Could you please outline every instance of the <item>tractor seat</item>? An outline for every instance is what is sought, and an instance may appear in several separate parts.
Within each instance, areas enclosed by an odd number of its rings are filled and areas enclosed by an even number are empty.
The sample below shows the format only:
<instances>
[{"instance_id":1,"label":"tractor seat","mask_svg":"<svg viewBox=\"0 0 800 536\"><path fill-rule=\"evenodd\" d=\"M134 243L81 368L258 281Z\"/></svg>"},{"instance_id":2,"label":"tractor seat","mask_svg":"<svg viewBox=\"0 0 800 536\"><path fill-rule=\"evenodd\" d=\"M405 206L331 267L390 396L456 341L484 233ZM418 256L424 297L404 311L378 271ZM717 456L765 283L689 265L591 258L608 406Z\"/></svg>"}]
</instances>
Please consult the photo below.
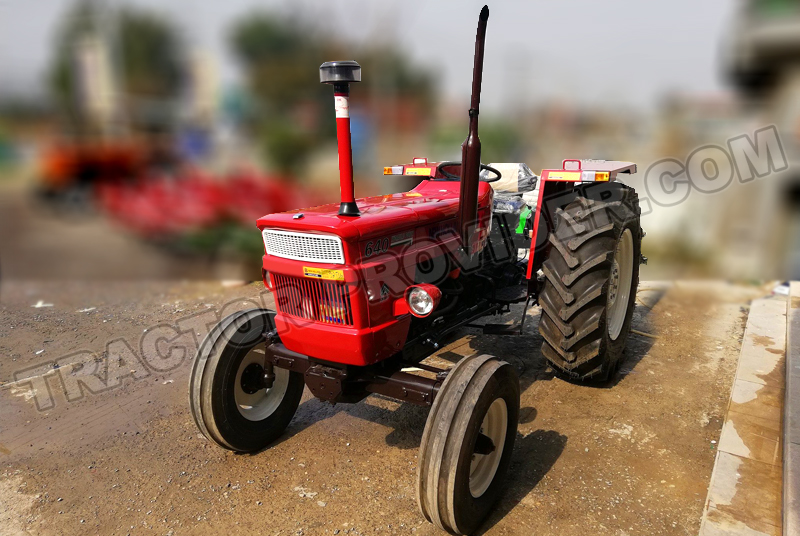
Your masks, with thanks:
<instances>
[{"instance_id":1,"label":"tractor seat","mask_svg":"<svg viewBox=\"0 0 800 536\"><path fill-rule=\"evenodd\" d=\"M523 193L533 191L536 187L538 178L525 163L492 163L488 165L498 170L503 175L501 179L490 183L493 189L497 193ZM494 177L494 174L486 170L482 170L479 177L483 180L488 180Z\"/></svg>"},{"instance_id":2,"label":"tractor seat","mask_svg":"<svg viewBox=\"0 0 800 536\"><path fill-rule=\"evenodd\" d=\"M498 170L502 175L501 179L490 183L494 191L493 206L493 213L500 214L520 214L538 195L537 189L538 178L525 163L493 163L488 165ZM481 173L482 180L491 179L494 175L484 169Z\"/></svg>"}]
</instances>

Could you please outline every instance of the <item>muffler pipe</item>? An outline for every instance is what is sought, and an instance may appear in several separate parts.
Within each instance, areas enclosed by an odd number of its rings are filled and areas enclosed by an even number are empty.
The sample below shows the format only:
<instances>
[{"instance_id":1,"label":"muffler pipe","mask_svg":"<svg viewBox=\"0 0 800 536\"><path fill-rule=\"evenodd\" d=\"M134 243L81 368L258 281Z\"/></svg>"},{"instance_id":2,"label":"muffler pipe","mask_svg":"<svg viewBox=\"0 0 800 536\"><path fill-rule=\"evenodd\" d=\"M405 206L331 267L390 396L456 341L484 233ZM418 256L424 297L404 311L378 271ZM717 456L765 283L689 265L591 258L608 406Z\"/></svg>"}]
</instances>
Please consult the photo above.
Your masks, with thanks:
<instances>
[{"instance_id":1,"label":"muffler pipe","mask_svg":"<svg viewBox=\"0 0 800 536\"><path fill-rule=\"evenodd\" d=\"M488 6L484 6L480 13L475 46L473 77L471 101L469 112L469 131L468 136L462 145L462 155L461 178L459 205L459 229L462 246L467 253L471 255L470 239L477 226L477 212L479 177L480 168L481 144L478 134L478 120L482 77L485 35L489 12Z\"/></svg>"}]
</instances>

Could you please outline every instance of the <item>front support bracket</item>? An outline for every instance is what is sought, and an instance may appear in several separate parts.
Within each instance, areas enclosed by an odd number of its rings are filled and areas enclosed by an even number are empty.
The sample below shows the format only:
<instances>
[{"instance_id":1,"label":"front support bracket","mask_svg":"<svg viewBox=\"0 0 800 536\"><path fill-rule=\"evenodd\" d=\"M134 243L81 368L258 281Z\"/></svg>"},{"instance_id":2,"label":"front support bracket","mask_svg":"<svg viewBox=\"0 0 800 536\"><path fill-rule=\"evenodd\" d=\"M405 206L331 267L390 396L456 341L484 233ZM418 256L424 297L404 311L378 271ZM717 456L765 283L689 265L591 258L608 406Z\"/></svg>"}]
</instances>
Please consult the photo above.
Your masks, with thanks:
<instances>
[{"instance_id":1,"label":"front support bracket","mask_svg":"<svg viewBox=\"0 0 800 536\"><path fill-rule=\"evenodd\" d=\"M431 406L444 380L444 375L440 373L434 378L411 374L400 369L408 364L398 361L391 366L385 362L370 367L349 367L322 361L289 350L282 343L278 342L267 345L266 359L275 367L303 374L306 385L315 397L335 403L339 402L350 403L358 402L371 394L378 394L401 401L423 406ZM427 370L428 366L420 369Z\"/></svg>"}]
</instances>

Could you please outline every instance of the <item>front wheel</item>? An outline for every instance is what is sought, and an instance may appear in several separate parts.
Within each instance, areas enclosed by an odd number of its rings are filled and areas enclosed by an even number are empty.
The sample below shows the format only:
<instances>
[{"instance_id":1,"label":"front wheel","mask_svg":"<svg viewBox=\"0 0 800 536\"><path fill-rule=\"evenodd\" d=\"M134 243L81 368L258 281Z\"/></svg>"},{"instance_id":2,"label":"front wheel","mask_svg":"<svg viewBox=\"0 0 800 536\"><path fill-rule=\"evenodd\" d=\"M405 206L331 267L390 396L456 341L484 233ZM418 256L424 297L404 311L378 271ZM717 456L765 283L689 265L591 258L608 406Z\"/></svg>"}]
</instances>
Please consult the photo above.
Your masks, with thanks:
<instances>
[{"instance_id":1,"label":"front wheel","mask_svg":"<svg viewBox=\"0 0 800 536\"><path fill-rule=\"evenodd\" d=\"M503 487L503 479L509 465L517 431L520 399L519 380L512 366L489 355L477 355L462 359L450 372L434 402L425 427L420 447L417 492L420 510L427 520L453 534L469 534L476 530L499 498Z\"/></svg>"},{"instance_id":2,"label":"front wheel","mask_svg":"<svg viewBox=\"0 0 800 536\"><path fill-rule=\"evenodd\" d=\"M282 434L295 414L304 389L304 380L302 374L274 367L274 379L265 380L267 344L263 333L273 328L269 312L263 309L253 309L235 313L225 318L209 333L198 350L190 380L190 405L195 422L202 433L223 448L239 452L254 452L265 448Z\"/></svg>"}]
</instances>

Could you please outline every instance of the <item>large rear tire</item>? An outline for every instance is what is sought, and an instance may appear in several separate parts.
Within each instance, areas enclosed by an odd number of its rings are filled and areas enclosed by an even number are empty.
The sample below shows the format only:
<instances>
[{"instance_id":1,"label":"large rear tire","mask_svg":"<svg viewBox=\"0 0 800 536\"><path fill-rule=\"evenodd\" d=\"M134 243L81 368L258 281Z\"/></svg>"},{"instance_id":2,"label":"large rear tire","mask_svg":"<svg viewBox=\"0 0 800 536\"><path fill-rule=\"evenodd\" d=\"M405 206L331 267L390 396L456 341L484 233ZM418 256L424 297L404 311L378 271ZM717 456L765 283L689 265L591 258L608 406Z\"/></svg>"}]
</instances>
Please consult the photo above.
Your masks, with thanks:
<instances>
[{"instance_id":1,"label":"large rear tire","mask_svg":"<svg viewBox=\"0 0 800 536\"><path fill-rule=\"evenodd\" d=\"M284 369L274 368L275 377L269 389L262 385L265 361L266 343L264 333L273 327L268 311L260 308L234 313L227 317L211 330L199 348L190 379L190 405L195 422L202 433L223 448L239 452L254 452L265 448L283 433L297 410L304 388L304 380L301 374Z\"/></svg>"},{"instance_id":2,"label":"large rear tire","mask_svg":"<svg viewBox=\"0 0 800 536\"><path fill-rule=\"evenodd\" d=\"M420 448L417 494L420 510L427 520L452 534L470 534L478 528L499 498L503 488L504 476L509 466L518 424L520 393L518 377L512 366L489 355L477 355L462 359L450 372L434 402L425 427Z\"/></svg>"},{"instance_id":3,"label":"large rear tire","mask_svg":"<svg viewBox=\"0 0 800 536\"><path fill-rule=\"evenodd\" d=\"M634 189L618 183L605 183L582 187L575 192L576 198L565 207L557 209L553 215L555 231L549 234L550 250L542 268L545 278L539 300L542 310L539 330L544 339L541 352L557 371L570 379L603 381L609 378L621 361L629 332L638 284L642 234L638 198Z\"/></svg>"}]
</instances>

